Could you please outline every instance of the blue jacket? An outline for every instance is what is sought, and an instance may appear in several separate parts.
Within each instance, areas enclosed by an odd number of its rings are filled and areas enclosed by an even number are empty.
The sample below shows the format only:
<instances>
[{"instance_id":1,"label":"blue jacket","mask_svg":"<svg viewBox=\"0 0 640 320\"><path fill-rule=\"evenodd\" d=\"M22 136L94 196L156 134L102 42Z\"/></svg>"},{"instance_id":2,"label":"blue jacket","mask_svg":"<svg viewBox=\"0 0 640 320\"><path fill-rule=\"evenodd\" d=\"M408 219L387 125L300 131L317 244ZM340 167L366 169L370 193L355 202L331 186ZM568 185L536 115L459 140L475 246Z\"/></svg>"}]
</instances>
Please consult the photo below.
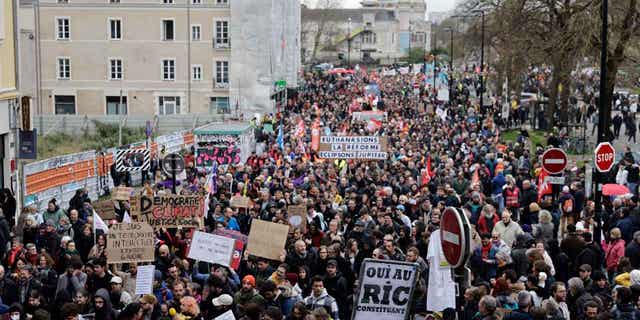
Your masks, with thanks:
<instances>
[{"instance_id":1,"label":"blue jacket","mask_svg":"<svg viewBox=\"0 0 640 320\"><path fill-rule=\"evenodd\" d=\"M504 173L498 173L492 180L492 193L493 195L500 194L503 192L503 187L506 183L506 179L503 174Z\"/></svg>"}]
</instances>

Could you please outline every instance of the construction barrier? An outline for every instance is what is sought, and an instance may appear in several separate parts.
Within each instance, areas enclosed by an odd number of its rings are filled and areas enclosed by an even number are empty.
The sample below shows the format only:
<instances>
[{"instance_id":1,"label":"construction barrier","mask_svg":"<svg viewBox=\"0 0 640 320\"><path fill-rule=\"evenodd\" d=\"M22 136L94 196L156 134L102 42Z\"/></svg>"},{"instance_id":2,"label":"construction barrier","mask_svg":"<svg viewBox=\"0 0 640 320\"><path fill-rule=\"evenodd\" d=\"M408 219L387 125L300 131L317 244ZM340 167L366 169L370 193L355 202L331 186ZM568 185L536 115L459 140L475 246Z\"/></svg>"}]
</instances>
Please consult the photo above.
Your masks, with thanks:
<instances>
[{"instance_id":1,"label":"construction barrier","mask_svg":"<svg viewBox=\"0 0 640 320\"><path fill-rule=\"evenodd\" d=\"M112 148L102 152L92 150L84 152L56 157L24 165L22 172L23 207L31 206L39 210L45 210L50 199L55 198L64 208L79 188L85 188L92 200L97 200L104 190L113 188L113 181L110 175L110 169L115 160L114 153L118 148ZM156 137L155 141L149 145L152 154L177 152L191 147L194 142L193 131L189 130ZM147 143L143 141L131 145L132 148L145 148Z\"/></svg>"}]
</instances>

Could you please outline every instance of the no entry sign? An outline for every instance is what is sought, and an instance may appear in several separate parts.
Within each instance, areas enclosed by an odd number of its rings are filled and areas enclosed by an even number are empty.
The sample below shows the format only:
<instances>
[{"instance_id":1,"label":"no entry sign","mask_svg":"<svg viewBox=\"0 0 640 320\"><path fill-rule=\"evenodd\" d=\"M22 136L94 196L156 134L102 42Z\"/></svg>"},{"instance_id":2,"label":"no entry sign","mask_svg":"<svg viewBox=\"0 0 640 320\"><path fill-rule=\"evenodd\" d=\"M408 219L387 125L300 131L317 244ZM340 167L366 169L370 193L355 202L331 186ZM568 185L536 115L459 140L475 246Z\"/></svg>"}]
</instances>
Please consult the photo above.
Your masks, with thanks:
<instances>
[{"instance_id":1,"label":"no entry sign","mask_svg":"<svg viewBox=\"0 0 640 320\"><path fill-rule=\"evenodd\" d=\"M542 156L542 165L544 170L551 174L556 174L560 173L564 170L567 165L567 156L565 152L561 149L557 148L552 148L545 151Z\"/></svg>"},{"instance_id":2,"label":"no entry sign","mask_svg":"<svg viewBox=\"0 0 640 320\"><path fill-rule=\"evenodd\" d=\"M599 172L606 172L610 171L614 164L615 158L615 150L611 143L607 142L602 142L596 147L595 152L595 166Z\"/></svg>"},{"instance_id":3,"label":"no entry sign","mask_svg":"<svg viewBox=\"0 0 640 320\"><path fill-rule=\"evenodd\" d=\"M465 264L470 254L470 239L471 237L469 225L467 218L461 210L451 207L447 207L442 214L441 223L441 245L444 256L447 261L452 267L456 268Z\"/></svg>"}]
</instances>

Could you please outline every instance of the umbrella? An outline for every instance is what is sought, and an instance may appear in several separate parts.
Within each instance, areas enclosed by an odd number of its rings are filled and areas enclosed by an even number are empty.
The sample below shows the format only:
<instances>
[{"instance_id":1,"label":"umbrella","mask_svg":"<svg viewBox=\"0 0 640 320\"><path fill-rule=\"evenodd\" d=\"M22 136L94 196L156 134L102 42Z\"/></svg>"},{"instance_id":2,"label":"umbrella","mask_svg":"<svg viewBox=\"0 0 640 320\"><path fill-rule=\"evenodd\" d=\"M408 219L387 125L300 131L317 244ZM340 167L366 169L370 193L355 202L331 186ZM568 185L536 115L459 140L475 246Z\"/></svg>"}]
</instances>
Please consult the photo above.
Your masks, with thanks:
<instances>
[{"instance_id":1,"label":"umbrella","mask_svg":"<svg viewBox=\"0 0 640 320\"><path fill-rule=\"evenodd\" d=\"M630 193L630 191L626 186L617 184L604 184L602 187L602 194L606 196L615 196L622 195Z\"/></svg>"}]
</instances>

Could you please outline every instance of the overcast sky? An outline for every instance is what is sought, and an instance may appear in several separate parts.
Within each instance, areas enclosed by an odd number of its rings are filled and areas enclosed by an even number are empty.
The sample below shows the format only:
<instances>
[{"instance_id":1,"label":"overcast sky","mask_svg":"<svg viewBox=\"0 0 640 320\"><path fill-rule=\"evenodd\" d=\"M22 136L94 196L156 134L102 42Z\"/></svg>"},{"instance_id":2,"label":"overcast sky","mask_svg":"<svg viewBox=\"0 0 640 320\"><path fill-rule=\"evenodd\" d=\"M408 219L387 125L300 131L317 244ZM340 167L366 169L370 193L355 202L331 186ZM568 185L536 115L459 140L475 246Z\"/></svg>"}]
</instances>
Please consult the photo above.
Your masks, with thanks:
<instances>
[{"instance_id":1,"label":"overcast sky","mask_svg":"<svg viewBox=\"0 0 640 320\"><path fill-rule=\"evenodd\" d=\"M427 0L427 12L438 11L445 11L450 10L454 8L455 0ZM360 0L344 0L345 4L345 7L351 8L360 7Z\"/></svg>"}]
</instances>

